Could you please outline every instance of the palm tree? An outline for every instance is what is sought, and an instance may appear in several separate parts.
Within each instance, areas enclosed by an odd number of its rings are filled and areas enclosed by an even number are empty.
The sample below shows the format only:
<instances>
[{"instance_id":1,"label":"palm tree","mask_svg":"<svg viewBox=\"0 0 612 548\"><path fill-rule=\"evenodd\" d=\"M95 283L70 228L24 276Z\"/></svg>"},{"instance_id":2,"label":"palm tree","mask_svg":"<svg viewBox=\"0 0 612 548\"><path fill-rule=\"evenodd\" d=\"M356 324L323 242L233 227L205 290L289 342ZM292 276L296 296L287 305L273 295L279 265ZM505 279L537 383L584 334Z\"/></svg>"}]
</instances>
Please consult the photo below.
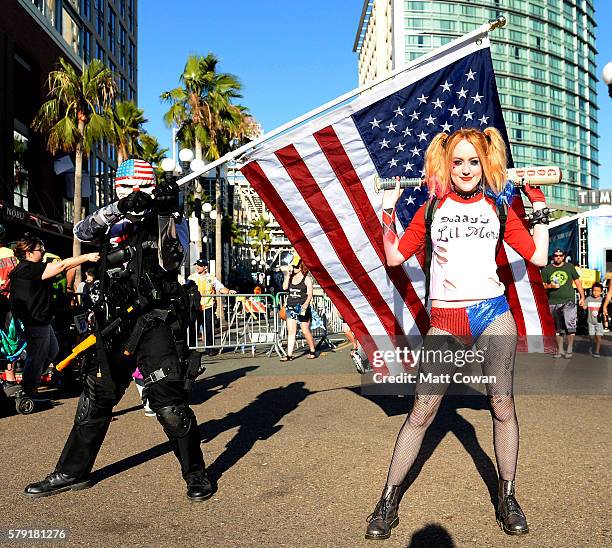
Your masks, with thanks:
<instances>
[{"instance_id":1,"label":"palm tree","mask_svg":"<svg viewBox=\"0 0 612 548\"><path fill-rule=\"evenodd\" d=\"M142 156L142 149L138 139L144 132L142 126L148 121L144 116L144 110L137 107L133 101L117 101L115 105L106 109L109 125L109 141L115 145L117 149L117 160L119 164L133 156Z\"/></svg>"},{"instance_id":2,"label":"palm tree","mask_svg":"<svg viewBox=\"0 0 612 548\"><path fill-rule=\"evenodd\" d=\"M171 107L163 118L168 126L176 123L178 130L177 136L182 143L194 147L196 159L217 160L223 153L223 144L228 140L225 135L230 127L234 127L240 111L230 102L234 99L240 97L241 84L235 76L227 73L218 73L216 69L219 59L210 52L206 57L196 55L188 57L183 73L180 78L182 86L161 94L161 99L171 103ZM217 171L215 214L217 214L215 224L215 275L221 280L222 274L222 221L220 167ZM201 185L196 182L195 197L201 199L202 191ZM201 253L201 241L196 242L198 253Z\"/></svg>"},{"instance_id":3,"label":"palm tree","mask_svg":"<svg viewBox=\"0 0 612 548\"><path fill-rule=\"evenodd\" d=\"M252 223L252 227L247 234L252 241L251 248L258 250L261 263L265 264L266 260L266 253L270 250L271 236L271 231L269 225L271 222L262 215Z\"/></svg>"},{"instance_id":4,"label":"palm tree","mask_svg":"<svg viewBox=\"0 0 612 548\"><path fill-rule=\"evenodd\" d=\"M241 97L239 93L242 86L236 77L228 73L218 73L216 69L219 59L210 52L206 57L195 55L189 56L180 80L183 86L161 94L161 99L172 104L163 118L168 126L176 124L179 129L178 137L180 141L193 144L196 158L203 159L205 148L207 160L213 160L219 157L217 134L221 126L222 113L227 110L233 99Z\"/></svg>"},{"instance_id":5,"label":"palm tree","mask_svg":"<svg viewBox=\"0 0 612 548\"><path fill-rule=\"evenodd\" d=\"M49 74L48 82L50 99L41 106L32 124L33 129L47 135L47 148L53 154L62 151L75 154L75 177L73 221L75 225L81 220L82 196L81 190L83 155L89 153L95 144L108 134L108 124L103 112L112 103L117 91L117 85L110 70L100 61L95 59L83 66L82 73L78 74L74 67L64 59L60 58L60 66ZM80 240L73 238L73 255L79 255L81 251ZM75 284L80 282L80 269L77 269Z\"/></svg>"},{"instance_id":6,"label":"palm tree","mask_svg":"<svg viewBox=\"0 0 612 548\"><path fill-rule=\"evenodd\" d=\"M147 133L142 133L139 137L140 156L144 160L150 163L154 167L157 177L162 177L164 173L160 166L161 162L165 157L168 150L167 148L160 149L157 138Z\"/></svg>"}]
</instances>

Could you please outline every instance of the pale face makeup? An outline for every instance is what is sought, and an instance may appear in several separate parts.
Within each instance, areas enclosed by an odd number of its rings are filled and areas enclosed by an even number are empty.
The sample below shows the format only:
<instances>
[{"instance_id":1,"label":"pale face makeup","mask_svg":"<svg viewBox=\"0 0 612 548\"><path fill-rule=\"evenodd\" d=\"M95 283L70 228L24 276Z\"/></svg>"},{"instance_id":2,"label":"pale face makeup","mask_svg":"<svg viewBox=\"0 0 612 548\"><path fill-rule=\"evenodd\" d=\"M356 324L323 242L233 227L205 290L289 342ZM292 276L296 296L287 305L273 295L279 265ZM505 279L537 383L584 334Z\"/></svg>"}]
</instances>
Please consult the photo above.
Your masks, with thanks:
<instances>
[{"instance_id":1,"label":"pale face makeup","mask_svg":"<svg viewBox=\"0 0 612 548\"><path fill-rule=\"evenodd\" d=\"M469 141L464 139L455 146L451 160L451 179L455 186L460 192L469 193L473 191L480 182L482 178L482 168L480 160L474 147Z\"/></svg>"}]
</instances>

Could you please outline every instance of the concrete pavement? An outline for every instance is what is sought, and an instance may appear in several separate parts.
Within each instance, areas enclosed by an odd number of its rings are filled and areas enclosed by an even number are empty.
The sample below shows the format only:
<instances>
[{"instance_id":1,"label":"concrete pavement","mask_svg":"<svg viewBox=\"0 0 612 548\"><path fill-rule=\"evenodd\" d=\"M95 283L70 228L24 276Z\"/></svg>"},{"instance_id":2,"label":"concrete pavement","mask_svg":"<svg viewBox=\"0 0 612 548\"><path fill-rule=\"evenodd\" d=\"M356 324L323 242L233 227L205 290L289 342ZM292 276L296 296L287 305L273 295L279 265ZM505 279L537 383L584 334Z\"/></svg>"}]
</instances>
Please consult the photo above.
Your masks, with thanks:
<instances>
[{"instance_id":1,"label":"concrete pavement","mask_svg":"<svg viewBox=\"0 0 612 548\"><path fill-rule=\"evenodd\" d=\"M208 502L194 504L186 501L177 463L155 418L144 417L135 388L130 388L119 406L95 468L96 485L92 489L33 500L22 495L25 484L41 479L52 470L72 422L77 398L59 399L51 409L29 416L1 417L3 475L0 503L4 511L0 528L63 527L70 529L69 546L373 546L363 539L366 519L381 492L395 438L410 404L410 398L360 396L360 376L354 372L346 347L313 360L301 358L287 364L262 356L206 358L210 365L193 395L207 465L218 480L219 490ZM551 395L518 395L517 406L521 428L521 448L516 495L529 519L531 534L519 538L507 537L497 526L490 498L496 483L491 421L484 397L449 397L428 433L413 480L400 509L400 524L383 546L612 546L609 503L612 401L609 396ZM556 364L566 368L608 368L610 361L576 355L574 365Z\"/></svg>"}]
</instances>

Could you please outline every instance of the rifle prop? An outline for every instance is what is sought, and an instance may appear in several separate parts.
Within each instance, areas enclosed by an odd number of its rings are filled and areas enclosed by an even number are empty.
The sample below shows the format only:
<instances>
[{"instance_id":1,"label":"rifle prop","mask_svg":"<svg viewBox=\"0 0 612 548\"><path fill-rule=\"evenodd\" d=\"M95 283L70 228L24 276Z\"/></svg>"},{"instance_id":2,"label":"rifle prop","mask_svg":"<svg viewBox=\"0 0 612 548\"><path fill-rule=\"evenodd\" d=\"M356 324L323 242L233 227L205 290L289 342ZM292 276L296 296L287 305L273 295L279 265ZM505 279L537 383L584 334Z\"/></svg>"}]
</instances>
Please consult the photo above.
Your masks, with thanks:
<instances>
[{"instance_id":1,"label":"rifle prop","mask_svg":"<svg viewBox=\"0 0 612 548\"><path fill-rule=\"evenodd\" d=\"M66 368L75 358L96 344L97 338L95 334L91 334L73 348L70 354L55 366L55 370L59 372ZM123 320L123 316L120 316L99 332L101 337L105 337L120 327ZM134 306L130 306L125 310L125 315L129 315L136 309Z\"/></svg>"}]
</instances>

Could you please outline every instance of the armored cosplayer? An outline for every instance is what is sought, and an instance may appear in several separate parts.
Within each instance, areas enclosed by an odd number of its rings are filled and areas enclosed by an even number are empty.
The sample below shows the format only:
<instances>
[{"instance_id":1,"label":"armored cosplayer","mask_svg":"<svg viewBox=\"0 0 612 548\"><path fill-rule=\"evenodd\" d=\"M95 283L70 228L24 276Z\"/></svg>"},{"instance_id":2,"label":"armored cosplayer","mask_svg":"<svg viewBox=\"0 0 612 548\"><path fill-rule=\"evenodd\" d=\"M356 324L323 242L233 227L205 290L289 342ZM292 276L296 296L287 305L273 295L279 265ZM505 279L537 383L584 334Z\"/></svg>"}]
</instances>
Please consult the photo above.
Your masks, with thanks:
<instances>
[{"instance_id":1,"label":"armored cosplayer","mask_svg":"<svg viewBox=\"0 0 612 548\"><path fill-rule=\"evenodd\" d=\"M92 295L93 314L92 354L87 361L84 388L79 401L73 426L54 472L41 481L27 486L24 493L32 497L41 497L69 490L83 489L90 486L89 476L110 424L112 409L119 402L130 382L132 374L137 366L144 377L146 398L169 439L187 485L187 498L196 501L206 500L214 491L206 475L196 418L188 403L189 388L198 371L199 354L192 360L184 343L188 317L188 300L176 278L184 257L184 251L177 234L177 225L181 220L178 186L169 180L157 186L152 165L140 160L126 160L117 169L115 188L118 200L91 214L75 226L74 233L82 242L98 242L101 246L101 278L97 295Z\"/></svg>"}]
</instances>

